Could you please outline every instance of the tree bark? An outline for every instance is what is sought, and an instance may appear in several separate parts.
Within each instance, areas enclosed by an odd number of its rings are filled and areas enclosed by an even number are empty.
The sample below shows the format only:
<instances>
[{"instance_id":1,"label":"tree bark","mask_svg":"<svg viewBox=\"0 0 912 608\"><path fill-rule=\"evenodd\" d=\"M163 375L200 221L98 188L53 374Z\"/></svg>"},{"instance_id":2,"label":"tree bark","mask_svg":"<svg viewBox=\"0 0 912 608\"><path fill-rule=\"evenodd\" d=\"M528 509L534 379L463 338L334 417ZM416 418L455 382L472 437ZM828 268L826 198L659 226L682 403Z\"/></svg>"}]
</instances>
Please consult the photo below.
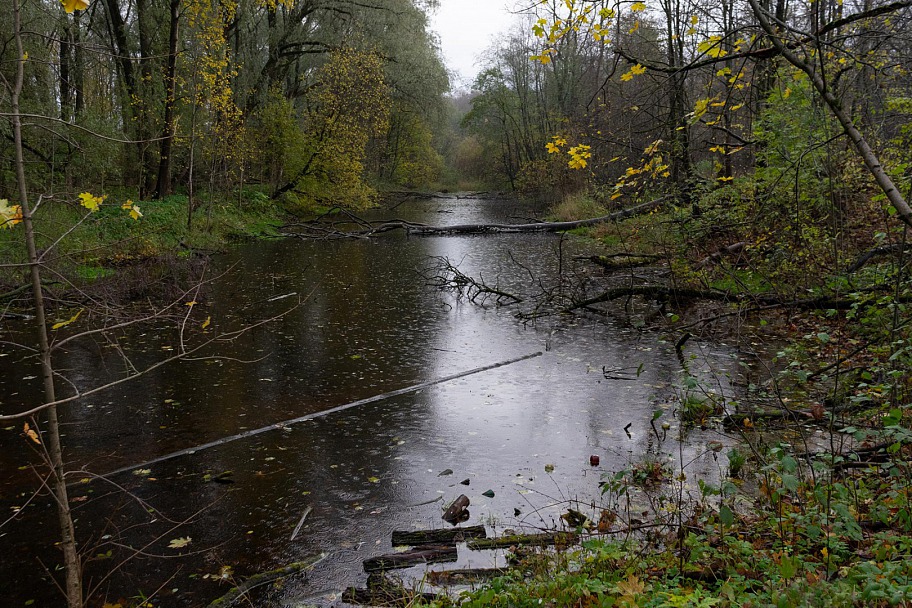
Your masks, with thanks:
<instances>
[{"instance_id":1,"label":"tree bark","mask_svg":"<svg viewBox=\"0 0 912 608\"><path fill-rule=\"evenodd\" d=\"M28 196L22 140L22 129L19 100L23 88L25 55L21 34L20 0L13 0L14 36L18 58L16 80L11 92L11 109L14 137L16 175L29 265L44 392L46 402L56 401L53 369L46 322L43 288L41 281L41 262L37 252L35 230L32 219L32 210ZM64 470L59 424L56 407L52 406L47 411L46 447L51 469L51 487L57 506L58 521L61 535L60 545L63 552L66 579L64 588L68 608L83 608L82 572L75 539L75 528L70 508Z\"/></svg>"},{"instance_id":2,"label":"tree bark","mask_svg":"<svg viewBox=\"0 0 912 608\"><path fill-rule=\"evenodd\" d=\"M170 0L170 19L168 55L165 77L165 90L164 121L160 144L159 165L154 198L162 198L170 195L172 191L171 168L171 159L175 134L175 119L174 115L175 101L177 53L179 29L179 8L181 0Z\"/></svg>"}]
</instances>

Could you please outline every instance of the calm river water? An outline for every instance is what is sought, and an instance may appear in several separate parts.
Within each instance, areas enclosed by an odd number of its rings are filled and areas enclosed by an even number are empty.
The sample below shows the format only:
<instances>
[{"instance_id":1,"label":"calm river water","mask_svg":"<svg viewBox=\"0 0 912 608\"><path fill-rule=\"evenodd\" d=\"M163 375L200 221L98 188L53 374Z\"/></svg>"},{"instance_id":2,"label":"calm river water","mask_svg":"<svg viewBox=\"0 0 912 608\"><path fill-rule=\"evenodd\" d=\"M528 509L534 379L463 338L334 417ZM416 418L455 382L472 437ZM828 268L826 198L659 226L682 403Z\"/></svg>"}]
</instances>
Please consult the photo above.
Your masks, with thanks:
<instances>
[{"instance_id":1,"label":"calm river water","mask_svg":"<svg viewBox=\"0 0 912 608\"><path fill-rule=\"evenodd\" d=\"M70 467L102 474L124 468L109 480L72 486L80 542L91 560L87 575L98 590L93 606L150 595L155 606L202 606L227 591L227 583L323 552L326 556L309 575L294 576L256 597L261 606L341 605L338 594L345 586L363 583L362 560L390 551L391 530L443 527L441 510L463 492L471 499L469 524L484 523L491 534L507 528L553 528L570 499L598 503L601 475L619 470L648 454L678 460L678 446L670 439L659 443L649 423L655 410L669 404L682 373L672 345L619 324L586 318L545 318L533 326L517 321L511 308L481 308L429 287L419 273L433 256L446 256L467 273L518 291L532 283L517 261L546 284L556 281L559 235L508 235L412 238L390 233L371 240L305 241L291 239L242 245L213 262L226 275L207 288L194 318L211 318L211 331L228 331L287 309L301 297L301 305L276 322L245 334L218 353L228 358L180 362L63 409L65 442ZM0 605L56 606L63 603L50 581L60 557L53 547L55 514L46 494L27 501L39 482L29 467L38 461L15 424L0 431L0 522L19 510L19 516L0 527ZM407 202L386 215L433 224L516 220L541 212L512 202L449 197ZM115 377L124 369L125 360L104 343L86 342L69 349L56 363L84 388ZM0 371L0 411L10 411L35 400L40 385L5 346ZM162 455L416 385L424 387L147 465ZM147 330L126 336L137 369L174 351L174 334ZM684 457L692 474L716 475L723 465L704 449L714 432L691 431ZM701 368L717 370L715 383L735 363L732 348L691 342L687 346ZM461 552L460 566L489 567L502 555ZM564 268L586 246L567 237L562 243ZM536 353L541 355L447 381L441 379ZM111 576L106 575L129 553L127 546L140 553ZM602 367L627 370L623 378L606 379ZM7 322L3 339L15 338L16 326ZM601 456L598 468L589 466L590 453ZM168 547L175 538L189 542L182 548ZM307 516L293 541L292 534L306 511Z\"/></svg>"}]
</instances>

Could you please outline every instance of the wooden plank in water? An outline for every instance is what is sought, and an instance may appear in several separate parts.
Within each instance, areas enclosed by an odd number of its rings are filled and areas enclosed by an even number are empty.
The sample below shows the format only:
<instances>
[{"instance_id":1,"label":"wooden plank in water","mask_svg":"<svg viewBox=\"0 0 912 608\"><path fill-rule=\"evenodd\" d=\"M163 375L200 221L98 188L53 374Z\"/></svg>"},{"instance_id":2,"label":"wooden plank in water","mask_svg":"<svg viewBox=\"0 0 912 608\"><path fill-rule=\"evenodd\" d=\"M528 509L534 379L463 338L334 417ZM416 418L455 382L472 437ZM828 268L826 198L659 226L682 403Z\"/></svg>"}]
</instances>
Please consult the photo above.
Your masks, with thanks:
<instances>
[{"instance_id":1,"label":"wooden plank in water","mask_svg":"<svg viewBox=\"0 0 912 608\"><path fill-rule=\"evenodd\" d=\"M527 535L512 535L495 538L486 538L472 539L467 542L467 548L474 550L479 550L505 548L512 546L550 546L554 545L563 546L568 546L578 542L578 535L572 533L560 532L551 532L546 533Z\"/></svg>"},{"instance_id":2,"label":"wooden plank in water","mask_svg":"<svg viewBox=\"0 0 912 608\"><path fill-rule=\"evenodd\" d=\"M363 565L365 572L379 572L387 570L403 568L425 563L436 563L455 562L457 558L457 549L455 545L429 545L406 552L386 554L364 560Z\"/></svg>"},{"instance_id":3,"label":"wooden plank in water","mask_svg":"<svg viewBox=\"0 0 912 608\"><path fill-rule=\"evenodd\" d=\"M486 538L486 531L483 525L460 528L405 531L392 531L392 546L410 546L456 544L474 538Z\"/></svg>"},{"instance_id":4,"label":"wooden plank in water","mask_svg":"<svg viewBox=\"0 0 912 608\"><path fill-rule=\"evenodd\" d=\"M467 569L432 571L427 573L427 579L430 584L437 586L460 585L489 580L505 575L508 570L497 568L484 568L482 569Z\"/></svg>"}]
</instances>

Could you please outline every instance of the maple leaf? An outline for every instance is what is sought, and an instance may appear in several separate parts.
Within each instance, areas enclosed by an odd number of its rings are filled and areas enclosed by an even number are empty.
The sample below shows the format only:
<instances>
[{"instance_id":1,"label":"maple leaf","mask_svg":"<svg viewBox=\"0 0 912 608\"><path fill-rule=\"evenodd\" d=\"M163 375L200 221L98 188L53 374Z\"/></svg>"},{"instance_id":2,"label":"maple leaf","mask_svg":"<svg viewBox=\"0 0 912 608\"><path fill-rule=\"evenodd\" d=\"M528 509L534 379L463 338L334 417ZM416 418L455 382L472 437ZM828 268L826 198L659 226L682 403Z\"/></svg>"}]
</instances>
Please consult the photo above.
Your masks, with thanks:
<instances>
[{"instance_id":1,"label":"maple leaf","mask_svg":"<svg viewBox=\"0 0 912 608\"><path fill-rule=\"evenodd\" d=\"M129 211L130 217L136 220L143 216L139 206L133 203L133 201L128 199L124 204L122 204L121 208Z\"/></svg>"},{"instance_id":2,"label":"maple leaf","mask_svg":"<svg viewBox=\"0 0 912 608\"><path fill-rule=\"evenodd\" d=\"M68 13L72 13L76 10L83 10L88 8L89 4L89 0L61 0L64 10Z\"/></svg>"},{"instance_id":3,"label":"maple leaf","mask_svg":"<svg viewBox=\"0 0 912 608\"><path fill-rule=\"evenodd\" d=\"M23 429L24 434L35 443L39 445L42 444L36 432L32 429L31 429L29 424L25 422Z\"/></svg>"},{"instance_id":4,"label":"maple leaf","mask_svg":"<svg viewBox=\"0 0 912 608\"><path fill-rule=\"evenodd\" d=\"M190 536L186 537L173 539L169 542L168 547L172 549L178 549L183 548L190 544L192 540Z\"/></svg>"},{"instance_id":5,"label":"maple leaf","mask_svg":"<svg viewBox=\"0 0 912 608\"><path fill-rule=\"evenodd\" d=\"M85 192L79 195L80 204L92 212L97 212L106 197L106 196L97 197L88 192Z\"/></svg>"},{"instance_id":6,"label":"maple leaf","mask_svg":"<svg viewBox=\"0 0 912 608\"><path fill-rule=\"evenodd\" d=\"M9 201L6 199L0 199L0 228L11 228L22 221L21 205L9 205Z\"/></svg>"}]
</instances>

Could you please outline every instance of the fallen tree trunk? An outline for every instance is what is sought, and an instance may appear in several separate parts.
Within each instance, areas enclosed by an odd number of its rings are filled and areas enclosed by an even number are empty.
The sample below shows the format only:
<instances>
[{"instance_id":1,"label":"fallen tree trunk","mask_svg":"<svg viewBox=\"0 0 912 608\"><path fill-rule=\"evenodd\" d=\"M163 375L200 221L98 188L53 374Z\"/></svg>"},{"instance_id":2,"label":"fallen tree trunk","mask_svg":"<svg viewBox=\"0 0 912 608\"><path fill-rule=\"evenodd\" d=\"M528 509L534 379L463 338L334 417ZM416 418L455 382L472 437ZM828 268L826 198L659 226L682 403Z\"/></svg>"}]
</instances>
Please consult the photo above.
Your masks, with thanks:
<instances>
[{"instance_id":1,"label":"fallen tree trunk","mask_svg":"<svg viewBox=\"0 0 912 608\"><path fill-rule=\"evenodd\" d=\"M408 589L399 581L389 579L381 573L371 573L368 578L365 589L350 587L343 592L342 601L349 604L369 606L410 606L418 599L428 603L442 600L443 596L432 593L420 593L413 589Z\"/></svg>"},{"instance_id":2,"label":"fallen tree trunk","mask_svg":"<svg viewBox=\"0 0 912 608\"><path fill-rule=\"evenodd\" d=\"M478 550L504 548L515 546L551 546L556 545L565 547L575 544L579 539L577 534L563 532L550 532L541 534L521 535L511 535L495 538L473 539L467 542L467 547L472 550Z\"/></svg>"},{"instance_id":3,"label":"fallen tree trunk","mask_svg":"<svg viewBox=\"0 0 912 608\"><path fill-rule=\"evenodd\" d=\"M444 236L462 234L535 233L558 232L593 226L604 223L618 221L651 212L663 206L671 197L665 196L660 198L599 217L576 221L562 222L540 222L516 224L464 224L449 226L431 226L400 220L367 221L347 213L347 221L326 224L318 221L303 223L287 224L283 229L295 227L302 228L303 232L289 232L288 235L303 238L364 238L397 230L404 230L408 235L429 236ZM361 230L340 230L344 224L369 226Z\"/></svg>"},{"instance_id":4,"label":"fallen tree trunk","mask_svg":"<svg viewBox=\"0 0 912 608\"><path fill-rule=\"evenodd\" d=\"M486 538L486 531L483 525L460 528L408 531L392 531L392 546L408 546L454 544L473 538Z\"/></svg>"},{"instance_id":5,"label":"fallen tree trunk","mask_svg":"<svg viewBox=\"0 0 912 608\"><path fill-rule=\"evenodd\" d=\"M466 585L477 582L487 581L507 574L507 570L499 568L483 568L481 569L467 569L432 571L427 573L427 581L433 585L438 586Z\"/></svg>"},{"instance_id":6,"label":"fallen tree trunk","mask_svg":"<svg viewBox=\"0 0 912 608\"><path fill-rule=\"evenodd\" d=\"M576 259L586 260L603 268L607 271L612 271L650 266L656 265L659 261L664 260L662 256L642 254L614 254L610 255L606 255L584 256Z\"/></svg>"},{"instance_id":7,"label":"fallen tree trunk","mask_svg":"<svg viewBox=\"0 0 912 608\"><path fill-rule=\"evenodd\" d=\"M511 233L559 232L588 227L608 222L618 221L651 212L663 206L670 197L666 196L603 216L583 220L563 222L544 222L520 224L465 224L449 226L410 226L406 227L407 232L412 235L432 236L437 235Z\"/></svg>"},{"instance_id":8,"label":"fallen tree trunk","mask_svg":"<svg viewBox=\"0 0 912 608\"><path fill-rule=\"evenodd\" d=\"M364 570L369 573L404 568L420 564L455 562L457 558L457 549L456 545L433 546L429 545L421 548L401 553L388 554L364 560L363 565Z\"/></svg>"},{"instance_id":9,"label":"fallen tree trunk","mask_svg":"<svg viewBox=\"0 0 912 608\"><path fill-rule=\"evenodd\" d=\"M282 568L257 574L252 576L236 587L232 588L229 592L209 604L207 608L217 608L229 606L248 592L255 588L311 568L324 558L326 554L320 554L300 562L296 562Z\"/></svg>"},{"instance_id":10,"label":"fallen tree trunk","mask_svg":"<svg viewBox=\"0 0 912 608\"><path fill-rule=\"evenodd\" d=\"M752 304L770 308L780 307L807 310L834 309L845 310L854 306L865 307L867 303L856 299L825 296L803 299L788 299L773 295L733 294L728 292L687 288L675 288L662 285L647 284L612 288L605 291L600 294L575 303L567 309L568 312L588 307L594 304L607 302L628 297L639 296L666 301L699 299L740 304ZM912 301L912 296L901 296L895 301L904 302Z\"/></svg>"}]
</instances>

